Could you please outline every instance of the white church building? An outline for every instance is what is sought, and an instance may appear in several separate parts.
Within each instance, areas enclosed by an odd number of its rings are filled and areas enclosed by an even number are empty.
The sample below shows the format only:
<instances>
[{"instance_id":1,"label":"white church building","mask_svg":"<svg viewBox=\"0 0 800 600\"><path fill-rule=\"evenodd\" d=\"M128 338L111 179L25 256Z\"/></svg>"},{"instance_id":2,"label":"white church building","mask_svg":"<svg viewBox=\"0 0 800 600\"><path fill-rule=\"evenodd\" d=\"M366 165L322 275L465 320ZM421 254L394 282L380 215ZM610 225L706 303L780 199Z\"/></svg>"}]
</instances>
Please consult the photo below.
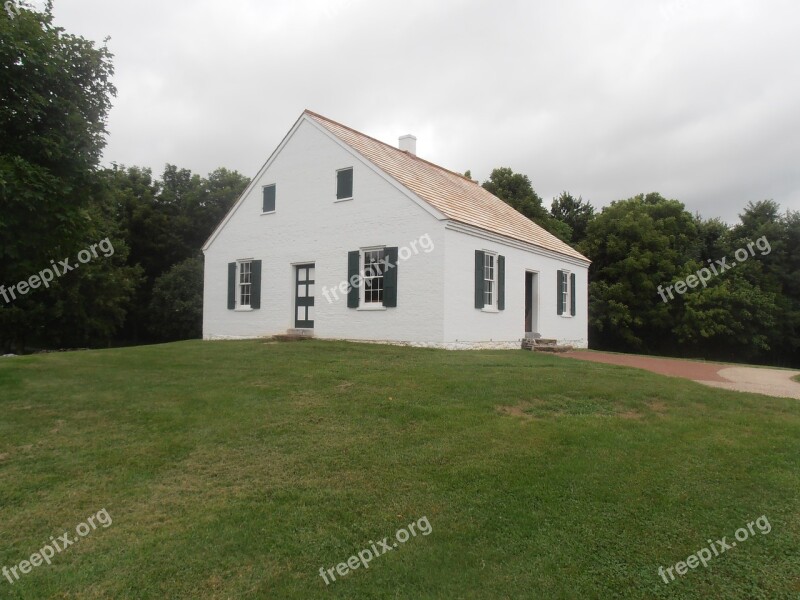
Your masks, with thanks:
<instances>
[{"instance_id":1,"label":"white church building","mask_svg":"<svg viewBox=\"0 0 800 600\"><path fill-rule=\"evenodd\" d=\"M304 112L205 244L203 334L205 339L240 339L294 333L330 339L375 341L447 348L519 348L521 340L538 335L577 347L588 346L588 259L481 187L477 182L417 157L415 137L404 136L396 148L310 111Z\"/></svg>"}]
</instances>

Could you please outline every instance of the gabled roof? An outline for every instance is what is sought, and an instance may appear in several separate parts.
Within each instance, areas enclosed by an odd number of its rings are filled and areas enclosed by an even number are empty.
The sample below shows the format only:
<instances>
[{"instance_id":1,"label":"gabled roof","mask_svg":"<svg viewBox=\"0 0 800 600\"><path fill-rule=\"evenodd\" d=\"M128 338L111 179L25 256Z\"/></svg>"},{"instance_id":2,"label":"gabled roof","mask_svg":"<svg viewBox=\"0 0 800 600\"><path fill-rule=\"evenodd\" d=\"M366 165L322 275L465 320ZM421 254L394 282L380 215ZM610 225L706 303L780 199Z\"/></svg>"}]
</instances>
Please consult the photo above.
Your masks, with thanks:
<instances>
[{"instance_id":1,"label":"gabled roof","mask_svg":"<svg viewBox=\"0 0 800 600\"><path fill-rule=\"evenodd\" d=\"M361 133L306 109L304 115L312 119L385 173L451 220L455 221L588 262L587 258L564 242L538 225L486 190L477 182Z\"/></svg>"}]
</instances>

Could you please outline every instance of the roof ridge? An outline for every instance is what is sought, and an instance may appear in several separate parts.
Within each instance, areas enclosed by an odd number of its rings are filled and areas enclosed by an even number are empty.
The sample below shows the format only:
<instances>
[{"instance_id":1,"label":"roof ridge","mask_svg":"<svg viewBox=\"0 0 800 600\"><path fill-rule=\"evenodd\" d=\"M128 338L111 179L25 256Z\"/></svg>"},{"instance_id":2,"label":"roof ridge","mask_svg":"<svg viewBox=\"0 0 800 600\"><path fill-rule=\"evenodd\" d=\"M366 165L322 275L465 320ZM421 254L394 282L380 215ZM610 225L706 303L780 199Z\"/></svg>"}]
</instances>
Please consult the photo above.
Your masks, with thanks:
<instances>
[{"instance_id":1,"label":"roof ridge","mask_svg":"<svg viewBox=\"0 0 800 600\"><path fill-rule=\"evenodd\" d=\"M348 126L306 109L301 117L308 117L315 125L324 129L383 172L450 220L459 222L503 236L521 241L583 261L591 262L576 249L521 213L513 207L484 188L476 181L360 132Z\"/></svg>"},{"instance_id":2,"label":"roof ridge","mask_svg":"<svg viewBox=\"0 0 800 600\"><path fill-rule=\"evenodd\" d=\"M460 173L451 170L429 161L407 151L401 150L394 146L355 129L344 124L324 116L308 109L304 109L304 113L319 119L323 120L380 144L392 150L410 157L416 160L461 178L470 183L478 184L477 180L473 180Z\"/></svg>"}]
</instances>

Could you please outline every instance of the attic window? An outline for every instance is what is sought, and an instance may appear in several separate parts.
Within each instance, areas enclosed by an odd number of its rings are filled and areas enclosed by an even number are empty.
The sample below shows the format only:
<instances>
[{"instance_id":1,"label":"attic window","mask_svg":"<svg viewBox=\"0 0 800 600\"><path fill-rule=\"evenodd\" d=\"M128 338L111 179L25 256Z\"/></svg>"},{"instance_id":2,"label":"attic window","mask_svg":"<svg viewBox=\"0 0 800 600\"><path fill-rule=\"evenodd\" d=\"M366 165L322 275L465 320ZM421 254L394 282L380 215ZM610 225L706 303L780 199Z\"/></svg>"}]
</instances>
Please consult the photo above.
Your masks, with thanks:
<instances>
[{"instance_id":1,"label":"attic window","mask_svg":"<svg viewBox=\"0 0 800 600\"><path fill-rule=\"evenodd\" d=\"M262 213L265 214L275 212L276 208L276 184L264 186L262 190L263 194Z\"/></svg>"},{"instance_id":2,"label":"attic window","mask_svg":"<svg viewBox=\"0 0 800 600\"><path fill-rule=\"evenodd\" d=\"M337 200L342 200L351 199L353 196L353 167L342 169L337 171Z\"/></svg>"}]
</instances>

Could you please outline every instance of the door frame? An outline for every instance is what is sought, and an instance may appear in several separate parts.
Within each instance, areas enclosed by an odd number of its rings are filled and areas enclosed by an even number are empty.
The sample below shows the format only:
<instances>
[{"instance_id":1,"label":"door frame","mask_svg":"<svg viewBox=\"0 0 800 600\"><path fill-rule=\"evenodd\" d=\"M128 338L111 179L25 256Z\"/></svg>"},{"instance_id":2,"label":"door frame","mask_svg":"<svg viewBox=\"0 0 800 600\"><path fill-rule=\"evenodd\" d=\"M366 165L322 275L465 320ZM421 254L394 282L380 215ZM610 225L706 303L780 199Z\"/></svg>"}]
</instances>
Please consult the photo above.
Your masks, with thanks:
<instances>
[{"instance_id":1,"label":"door frame","mask_svg":"<svg viewBox=\"0 0 800 600\"><path fill-rule=\"evenodd\" d=\"M299 307L306 307L306 317L308 317L309 309L315 306L315 294L308 294L308 286L315 286L316 270L315 262L311 261L304 261L306 262L292 263L292 281L293 288L292 315L291 322L294 329L314 329L314 319L299 320L297 313ZM309 268L314 270L313 279L305 278L302 282L300 279L301 270ZM306 286L306 295L301 297L299 293L301 284ZM306 278L308 275L306 270Z\"/></svg>"}]
</instances>

